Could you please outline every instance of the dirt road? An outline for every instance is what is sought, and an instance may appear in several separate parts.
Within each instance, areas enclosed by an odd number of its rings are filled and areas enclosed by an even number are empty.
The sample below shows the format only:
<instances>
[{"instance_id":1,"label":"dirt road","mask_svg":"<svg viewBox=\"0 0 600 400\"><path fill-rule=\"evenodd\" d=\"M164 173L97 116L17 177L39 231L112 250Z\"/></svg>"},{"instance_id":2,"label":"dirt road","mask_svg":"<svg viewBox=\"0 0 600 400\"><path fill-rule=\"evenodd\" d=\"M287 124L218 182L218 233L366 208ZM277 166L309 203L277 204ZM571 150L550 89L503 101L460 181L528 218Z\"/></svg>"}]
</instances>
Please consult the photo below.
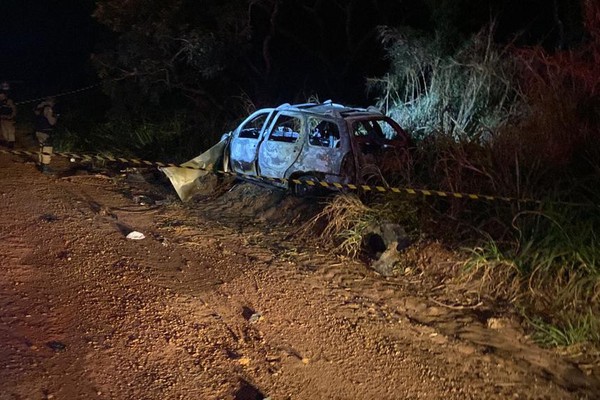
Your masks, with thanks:
<instances>
[{"instance_id":1,"label":"dirt road","mask_svg":"<svg viewBox=\"0 0 600 400\"><path fill-rule=\"evenodd\" d=\"M54 167L63 174L53 177L40 174L26 157L0 153L0 400L13 399L454 399L526 398L565 399L598 398L597 366L579 364L533 345L510 316L498 315L485 303L458 305L466 299L449 297L442 271L452 269L452 255L435 243L418 250L418 274L385 279L357 262L337 257L328 249L294 235L295 225L275 225L270 221L294 201L243 184L227 194L187 207L141 180L140 176L68 175L66 161L58 160ZM144 240L129 240L124 235L134 230L145 234ZM256 212L256 201L264 205L259 216Z\"/></svg>"}]
</instances>

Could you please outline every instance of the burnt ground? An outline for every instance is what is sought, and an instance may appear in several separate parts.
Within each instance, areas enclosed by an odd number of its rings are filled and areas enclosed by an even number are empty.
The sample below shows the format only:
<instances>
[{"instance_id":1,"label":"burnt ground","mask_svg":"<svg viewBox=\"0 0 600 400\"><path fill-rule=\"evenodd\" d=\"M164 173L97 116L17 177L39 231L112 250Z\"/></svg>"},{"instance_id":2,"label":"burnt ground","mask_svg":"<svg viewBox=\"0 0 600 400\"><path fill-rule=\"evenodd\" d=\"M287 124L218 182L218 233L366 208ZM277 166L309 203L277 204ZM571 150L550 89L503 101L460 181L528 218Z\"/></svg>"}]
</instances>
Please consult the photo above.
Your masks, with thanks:
<instances>
[{"instance_id":1,"label":"burnt ground","mask_svg":"<svg viewBox=\"0 0 600 400\"><path fill-rule=\"evenodd\" d=\"M339 256L315 240L297 235L298 228L314 206L273 191L243 183L189 205L182 205L167 188L148 182L148 176L134 171L112 175L77 171L65 160L56 159L57 176L41 175L28 157L0 154L0 399L399 399L408 398L431 399L559 399L598 398L600 369L592 354L541 349L532 343L512 309L479 298L465 286L455 285L451 278L458 265L457 256L434 241L411 248L411 267L400 276L383 278L362 263ZM132 230L144 233L144 240L130 240L125 237Z\"/></svg>"}]
</instances>

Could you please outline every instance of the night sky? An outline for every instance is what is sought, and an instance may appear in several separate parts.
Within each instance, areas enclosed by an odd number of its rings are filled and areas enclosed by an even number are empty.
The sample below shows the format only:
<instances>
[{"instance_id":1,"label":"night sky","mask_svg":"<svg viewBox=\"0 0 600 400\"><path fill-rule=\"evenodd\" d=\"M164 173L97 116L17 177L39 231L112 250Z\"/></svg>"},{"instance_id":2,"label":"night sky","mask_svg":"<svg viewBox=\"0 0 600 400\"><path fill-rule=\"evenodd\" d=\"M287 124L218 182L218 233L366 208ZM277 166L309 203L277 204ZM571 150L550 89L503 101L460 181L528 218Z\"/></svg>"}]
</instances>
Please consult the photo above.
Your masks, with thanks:
<instances>
[{"instance_id":1,"label":"night sky","mask_svg":"<svg viewBox=\"0 0 600 400\"><path fill-rule=\"evenodd\" d=\"M95 0L1 0L0 23L0 79L12 82L15 97L39 96L54 92L71 90L98 81L89 62L91 53L99 51L110 42L110 34L91 18L95 5ZM557 25L552 5L554 0L482 0L477 2L465 0L452 0L464 3L463 13L448 22L456 29L467 32L478 30L479 22L497 16L497 39L507 42L516 37L518 42L529 44L541 43L551 47L556 45L558 32ZM387 16L387 21L362 21L365 25L387 23L409 24L420 29L427 29L432 18L417 1L397 1L397 13ZM372 43L365 50L371 58L365 57L369 62L357 63L353 72L356 77L376 76L384 71L385 65L380 59L372 60L384 54L374 38ZM567 28L575 26L579 15L578 0L557 0L561 19ZM336 15L330 15L333 41L336 36L335 30L343 28L343 24L336 20ZM299 71L291 71L288 79L302 73L302 63L309 65L311 61L309 57L299 57L302 61ZM568 29L566 36L566 45L578 35L578 29ZM283 59L299 56L286 53L284 45L282 51L275 55ZM359 4L365 11L364 15L368 17L370 0ZM319 79L314 79L315 85L319 86ZM307 68L307 74L316 73Z\"/></svg>"},{"instance_id":2,"label":"night sky","mask_svg":"<svg viewBox=\"0 0 600 400\"><path fill-rule=\"evenodd\" d=\"M75 88L97 80L93 71L89 64L89 56L95 49L96 44L101 38L102 31L90 16L94 8L94 0L1 0L0 23L0 52L2 59L0 66L0 79L11 81L16 97L27 95L43 95L51 92Z\"/></svg>"}]
</instances>

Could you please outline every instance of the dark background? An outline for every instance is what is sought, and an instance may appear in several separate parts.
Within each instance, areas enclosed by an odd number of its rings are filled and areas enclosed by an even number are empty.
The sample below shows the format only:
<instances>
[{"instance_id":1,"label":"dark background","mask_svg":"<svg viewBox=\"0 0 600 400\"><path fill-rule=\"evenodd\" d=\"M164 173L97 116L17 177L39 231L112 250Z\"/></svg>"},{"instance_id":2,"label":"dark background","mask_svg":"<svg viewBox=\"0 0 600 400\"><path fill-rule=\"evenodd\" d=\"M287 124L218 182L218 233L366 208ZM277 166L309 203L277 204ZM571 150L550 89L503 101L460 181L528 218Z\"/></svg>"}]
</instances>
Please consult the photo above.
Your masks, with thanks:
<instances>
[{"instance_id":1,"label":"dark background","mask_svg":"<svg viewBox=\"0 0 600 400\"><path fill-rule=\"evenodd\" d=\"M0 9L0 52L2 60L0 64L0 79L11 81L15 96L52 94L56 91L73 89L95 80L95 74L89 63L89 56L96 48L96 44L102 40L102 30L90 16L94 6L94 0L3 0Z\"/></svg>"},{"instance_id":2,"label":"dark background","mask_svg":"<svg viewBox=\"0 0 600 400\"><path fill-rule=\"evenodd\" d=\"M387 67L383 49L374 30L377 25L408 26L423 30L469 34L495 19L497 40L504 43L514 41L522 45L542 44L548 48L563 48L580 39L580 8L577 0L451 0L458 5L449 12L442 7L432 8L425 5L436 1L404 1L375 2L369 1L358 2L352 34L356 41L362 41L353 60L347 61L344 30L347 22L332 6L322 17L330 34L324 44L322 38L315 35L314 39L319 45L319 55L309 46L314 29L314 18L299 7L297 1L282 1L278 18L286 23L287 36L278 32L272 39L272 75L265 85L263 96L277 102L301 92L322 94L322 100L333 96L337 101L367 102L364 87L365 78L385 74ZM96 82L98 78L90 62L90 54L102 51L113 44L113 35L91 17L95 7L94 0L2 0L0 15L0 79L12 82L13 95L17 100L71 90ZM268 32L266 22L265 29L255 28L252 39L255 57L260 58L261 44ZM327 54L327 63L322 62L322 53ZM384 10L377 3L385 4Z\"/></svg>"}]
</instances>

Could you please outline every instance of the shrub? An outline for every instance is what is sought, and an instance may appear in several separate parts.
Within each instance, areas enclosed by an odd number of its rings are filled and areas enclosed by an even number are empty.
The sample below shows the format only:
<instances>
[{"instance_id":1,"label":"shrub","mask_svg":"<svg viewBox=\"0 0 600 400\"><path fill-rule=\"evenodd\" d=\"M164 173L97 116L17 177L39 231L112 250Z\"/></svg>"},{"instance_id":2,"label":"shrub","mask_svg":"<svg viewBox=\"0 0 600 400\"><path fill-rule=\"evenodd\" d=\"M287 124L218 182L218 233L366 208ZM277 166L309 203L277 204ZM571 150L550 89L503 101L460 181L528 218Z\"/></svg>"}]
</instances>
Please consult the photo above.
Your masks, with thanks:
<instances>
[{"instance_id":1,"label":"shrub","mask_svg":"<svg viewBox=\"0 0 600 400\"><path fill-rule=\"evenodd\" d=\"M420 140L440 131L457 139L478 140L488 132L504 123L515 112L512 108L517 94L512 86L514 67L506 54L493 43L491 30L484 30L475 35L452 55L439 54L439 36L428 37L411 30L401 30L382 29L382 38L392 63L392 71L382 79L370 79L370 87L381 94L378 106L408 129Z\"/></svg>"},{"instance_id":2,"label":"shrub","mask_svg":"<svg viewBox=\"0 0 600 400\"><path fill-rule=\"evenodd\" d=\"M600 317L597 301L600 296L600 250L598 239L600 192L600 26L600 3L585 0L587 37L580 47L550 53L540 47L527 48L497 47L492 43L490 30L478 34L451 55L440 53L433 38L413 32L384 30L383 35L392 63L391 72L382 79L371 80L372 86L381 94L379 105L415 134L417 144L412 159L412 185L432 189L544 200L540 205L517 203L509 207L468 203L462 200L434 200L433 205L440 214L448 214L457 225L472 225L472 231L482 233L470 239L472 256L466 264L466 278L479 282L481 295L508 300L519 306L538 333L540 341L549 345L569 345L579 341L600 341L596 331ZM571 203L584 203L582 208Z\"/></svg>"}]
</instances>

